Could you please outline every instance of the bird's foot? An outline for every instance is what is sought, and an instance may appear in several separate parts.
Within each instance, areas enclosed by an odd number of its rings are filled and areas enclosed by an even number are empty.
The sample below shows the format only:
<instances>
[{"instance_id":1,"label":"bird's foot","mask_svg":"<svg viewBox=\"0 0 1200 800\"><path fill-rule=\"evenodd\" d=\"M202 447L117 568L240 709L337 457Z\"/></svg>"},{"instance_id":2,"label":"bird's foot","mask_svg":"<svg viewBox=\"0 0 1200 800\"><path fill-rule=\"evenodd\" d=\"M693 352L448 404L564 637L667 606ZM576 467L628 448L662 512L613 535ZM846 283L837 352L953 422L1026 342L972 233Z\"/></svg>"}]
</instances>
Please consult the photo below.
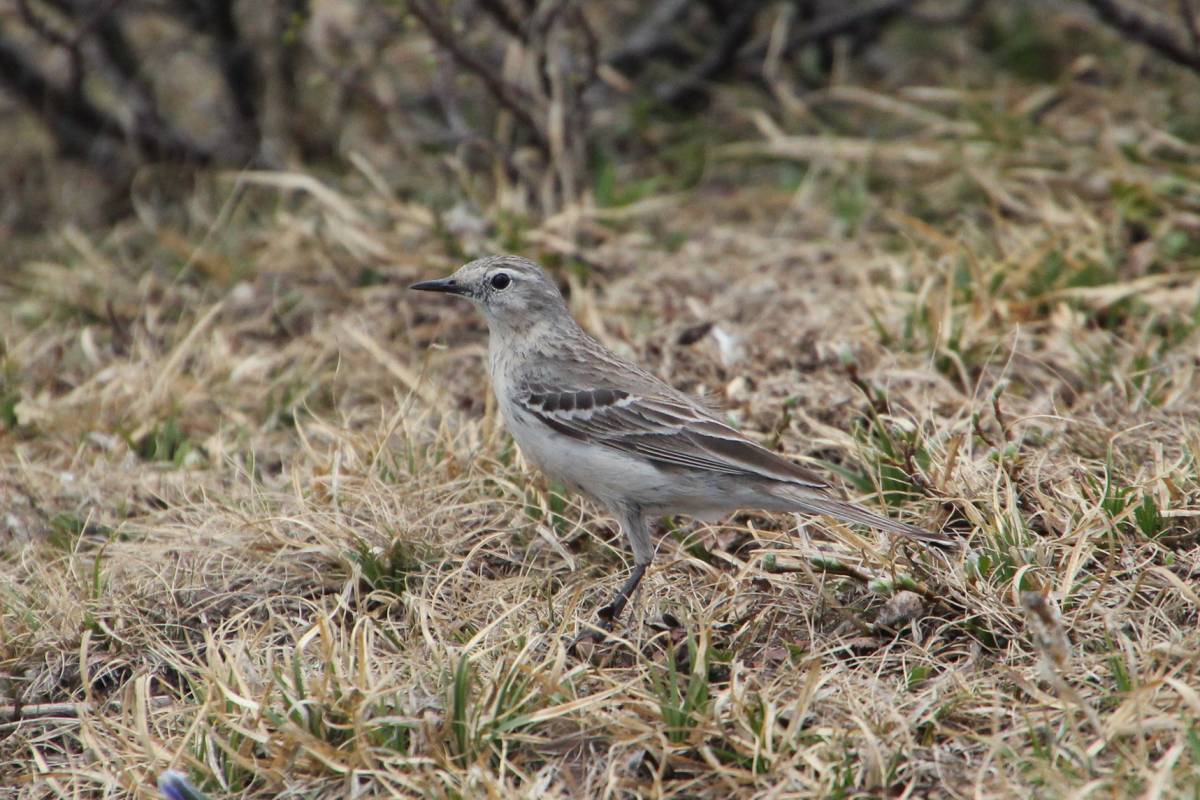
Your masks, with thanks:
<instances>
[{"instance_id":1,"label":"bird's foot","mask_svg":"<svg viewBox=\"0 0 1200 800\"><path fill-rule=\"evenodd\" d=\"M585 629L568 644L567 651L570 655L576 653L577 647L585 641L596 643L605 641L613 629L616 620L624 610L632 593L637 587L649 564L636 564L632 573L610 602L597 611L598 623L586 624Z\"/></svg>"},{"instance_id":2,"label":"bird's foot","mask_svg":"<svg viewBox=\"0 0 1200 800\"><path fill-rule=\"evenodd\" d=\"M593 645L598 644L606 640L613 627L611 617L607 618L603 615L604 608L599 614L600 620L596 623L585 623L582 631L569 642L566 649L568 654L576 655L578 646L586 642Z\"/></svg>"}]
</instances>

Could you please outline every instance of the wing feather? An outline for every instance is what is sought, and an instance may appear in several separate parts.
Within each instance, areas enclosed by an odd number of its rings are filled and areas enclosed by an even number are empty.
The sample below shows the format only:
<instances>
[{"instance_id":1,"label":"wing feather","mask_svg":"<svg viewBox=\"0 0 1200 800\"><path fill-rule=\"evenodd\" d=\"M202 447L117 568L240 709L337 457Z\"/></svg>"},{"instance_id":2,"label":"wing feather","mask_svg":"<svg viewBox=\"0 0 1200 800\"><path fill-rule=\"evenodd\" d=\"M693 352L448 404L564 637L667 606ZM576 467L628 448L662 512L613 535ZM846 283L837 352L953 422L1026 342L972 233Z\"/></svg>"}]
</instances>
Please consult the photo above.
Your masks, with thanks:
<instances>
[{"instance_id":1,"label":"wing feather","mask_svg":"<svg viewBox=\"0 0 1200 800\"><path fill-rule=\"evenodd\" d=\"M518 393L517 401L523 409L555 431L572 438L591 442L641 456L663 467L701 470L728 475L740 475L823 489L829 485L817 475L791 462L745 437L733 428L721 422L704 409L682 397L643 396L612 388L560 388L532 382Z\"/></svg>"}]
</instances>

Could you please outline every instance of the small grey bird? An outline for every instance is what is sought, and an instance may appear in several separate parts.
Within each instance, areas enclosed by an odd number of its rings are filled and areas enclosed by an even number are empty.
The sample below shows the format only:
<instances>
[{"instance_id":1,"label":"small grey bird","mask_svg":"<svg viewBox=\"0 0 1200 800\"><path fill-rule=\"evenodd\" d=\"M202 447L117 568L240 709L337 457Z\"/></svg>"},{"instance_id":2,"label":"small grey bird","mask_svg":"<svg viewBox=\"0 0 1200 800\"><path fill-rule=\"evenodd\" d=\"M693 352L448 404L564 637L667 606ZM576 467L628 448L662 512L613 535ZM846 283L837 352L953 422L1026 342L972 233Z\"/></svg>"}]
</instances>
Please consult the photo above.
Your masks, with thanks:
<instances>
[{"instance_id":1,"label":"small grey bird","mask_svg":"<svg viewBox=\"0 0 1200 800\"><path fill-rule=\"evenodd\" d=\"M951 544L953 540L829 496L827 483L816 474L785 459L749 439L716 417L705 405L608 350L576 323L555 283L538 265L522 257L507 255L479 259L466 264L448 278L417 283L411 289L455 294L468 298L483 312L489 326L489 371L501 415L526 458L551 477L594 500L615 517L634 550L634 569L611 602L598 611L605 628L620 614L652 561L653 549L647 519L680 512L704 519L746 508L825 515L930 543Z\"/></svg>"}]
</instances>

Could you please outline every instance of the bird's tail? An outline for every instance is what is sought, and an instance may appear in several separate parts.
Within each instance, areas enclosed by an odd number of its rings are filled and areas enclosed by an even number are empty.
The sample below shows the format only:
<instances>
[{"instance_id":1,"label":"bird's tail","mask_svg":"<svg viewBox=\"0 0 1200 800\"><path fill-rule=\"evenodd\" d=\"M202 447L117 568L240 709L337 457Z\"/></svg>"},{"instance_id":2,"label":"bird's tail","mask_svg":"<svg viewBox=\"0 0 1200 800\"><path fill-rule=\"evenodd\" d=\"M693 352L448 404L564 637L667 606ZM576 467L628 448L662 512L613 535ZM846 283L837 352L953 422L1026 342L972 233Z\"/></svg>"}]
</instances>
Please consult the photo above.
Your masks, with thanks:
<instances>
[{"instance_id":1,"label":"bird's tail","mask_svg":"<svg viewBox=\"0 0 1200 800\"><path fill-rule=\"evenodd\" d=\"M798 487L787 486L772 492L793 506L792 510L804 513L826 515L844 522L862 524L889 533L903 536L926 543L946 546L958 544L958 540L944 534L931 532L916 526L880 515L858 505L809 492Z\"/></svg>"}]
</instances>

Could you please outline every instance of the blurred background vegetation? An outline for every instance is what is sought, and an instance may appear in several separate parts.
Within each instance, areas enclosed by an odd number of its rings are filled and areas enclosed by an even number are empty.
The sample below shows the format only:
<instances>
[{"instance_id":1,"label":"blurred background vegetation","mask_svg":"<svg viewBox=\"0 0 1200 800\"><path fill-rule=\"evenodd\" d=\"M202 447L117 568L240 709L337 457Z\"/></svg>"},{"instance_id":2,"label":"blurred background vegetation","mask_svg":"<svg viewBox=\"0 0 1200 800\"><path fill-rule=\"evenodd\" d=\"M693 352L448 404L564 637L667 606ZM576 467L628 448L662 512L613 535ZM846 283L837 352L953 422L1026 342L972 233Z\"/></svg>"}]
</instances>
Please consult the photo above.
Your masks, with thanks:
<instances>
[{"instance_id":1,"label":"blurred background vegetation","mask_svg":"<svg viewBox=\"0 0 1200 800\"><path fill-rule=\"evenodd\" d=\"M853 106L821 94L830 86L856 83L887 87L1099 80L1100 69L1133 50L1157 54L1136 66L1149 81L1170 92L1171 74L1200 69L1200 31L1191 1L943 0L667 0L590 3L567 0L265 0L2 0L0 15L0 234L35 234L65 222L100 227L132 214L155 219L193 198L205 176L232 171L300 171L323 178L341 175L450 216L451 226L481 224L475 216L545 217L577 204L622 205L651 194L688 188L710 171L714 145L766 135L779 119L790 133L847 134L883 141L929 121L901 113L864 123ZM1180 84L1171 134L1193 142L1200 131L1200 105L1190 81Z\"/></svg>"}]
</instances>

